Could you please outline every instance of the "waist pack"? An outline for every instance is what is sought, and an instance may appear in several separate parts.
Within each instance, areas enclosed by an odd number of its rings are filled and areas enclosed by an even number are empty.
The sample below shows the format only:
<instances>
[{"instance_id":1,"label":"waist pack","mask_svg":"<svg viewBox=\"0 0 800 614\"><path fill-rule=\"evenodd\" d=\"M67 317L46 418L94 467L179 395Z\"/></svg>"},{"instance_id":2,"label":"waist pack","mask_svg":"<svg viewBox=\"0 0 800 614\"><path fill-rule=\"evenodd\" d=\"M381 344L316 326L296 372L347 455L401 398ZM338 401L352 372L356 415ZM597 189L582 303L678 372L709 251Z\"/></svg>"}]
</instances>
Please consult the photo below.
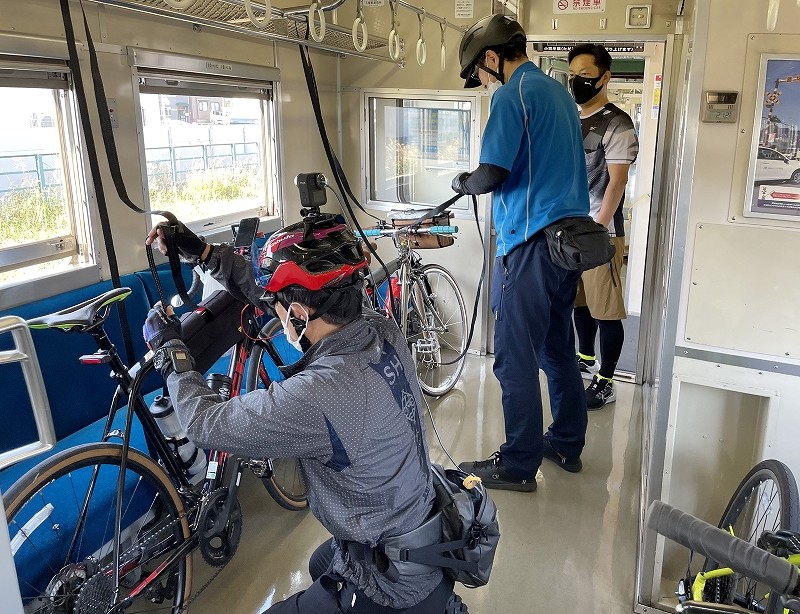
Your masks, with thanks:
<instances>
[{"instance_id":1,"label":"waist pack","mask_svg":"<svg viewBox=\"0 0 800 614\"><path fill-rule=\"evenodd\" d=\"M433 464L431 469L436 496L434 507L435 517L439 515L441 524L441 542L415 548L411 543L404 547L403 536L389 539L391 549L384 543L384 551L390 560L413 563L442 568L446 576L471 588L482 586L488 582L500 536L497 508L482 483L471 485L472 476L460 470L444 470L441 466ZM406 535L416 537L417 530ZM465 486L465 482L472 487Z\"/></svg>"},{"instance_id":2,"label":"waist pack","mask_svg":"<svg viewBox=\"0 0 800 614\"><path fill-rule=\"evenodd\" d=\"M450 235L428 234L421 234L419 235L409 234L408 239L410 247L417 249L430 249L446 247L454 244L455 238ZM418 219L425 211L415 211L395 212L390 213L392 226L396 228L415 225ZM452 212L443 212L431 218L426 219L418 224L419 228L428 228L434 226L448 226L452 217Z\"/></svg>"},{"instance_id":3,"label":"waist pack","mask_svg":"<svg viewBox=\"0 0 800 614\"><path fill-rule=\"evenodd\" d=\"M567 270L585 271L606 264L614 257L616 249L611 242L607 229L602 225L596 222L589 216L563 218L544 228L550 256L553 263Z\"/></svg>"},{"instance_id":4,"label":"waist pack","mask_svg":"<svg viewBox=\"0 0 800 614\"><path fill-rule=\"evenodd\" d=\"M197 305L197 309L181 316L181 335L195 362L196 369L202 373L206 372L224 353L244 337L241 328L241 314L245 305L225 290L218 290Z\"/></svg>"}]
</instances>

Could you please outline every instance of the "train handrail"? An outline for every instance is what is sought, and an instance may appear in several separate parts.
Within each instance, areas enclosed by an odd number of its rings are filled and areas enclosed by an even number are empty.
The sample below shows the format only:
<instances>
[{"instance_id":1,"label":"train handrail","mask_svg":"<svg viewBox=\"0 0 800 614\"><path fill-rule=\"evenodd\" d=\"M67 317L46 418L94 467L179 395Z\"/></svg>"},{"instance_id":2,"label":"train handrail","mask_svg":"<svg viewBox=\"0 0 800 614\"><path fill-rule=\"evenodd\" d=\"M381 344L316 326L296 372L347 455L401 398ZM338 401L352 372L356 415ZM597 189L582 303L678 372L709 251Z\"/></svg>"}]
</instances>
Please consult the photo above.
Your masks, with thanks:
<instances>
[{"instance_id":1,"label":"train handrail","mask_svg":"<svg viewBox=\"0 0 800 614\"><path fill-rule=\"evenodd\" d=\"M2 316L0 320L0 334L11 332L14 342L14 349L0 351L0 365L20 362L32 408L39 440L0 454L0 471L18 462L52 449L56 443L56 439L51 410L48 402L41 370L30 331L25 320L17 316Z\"/></svg>"}]
</instances>

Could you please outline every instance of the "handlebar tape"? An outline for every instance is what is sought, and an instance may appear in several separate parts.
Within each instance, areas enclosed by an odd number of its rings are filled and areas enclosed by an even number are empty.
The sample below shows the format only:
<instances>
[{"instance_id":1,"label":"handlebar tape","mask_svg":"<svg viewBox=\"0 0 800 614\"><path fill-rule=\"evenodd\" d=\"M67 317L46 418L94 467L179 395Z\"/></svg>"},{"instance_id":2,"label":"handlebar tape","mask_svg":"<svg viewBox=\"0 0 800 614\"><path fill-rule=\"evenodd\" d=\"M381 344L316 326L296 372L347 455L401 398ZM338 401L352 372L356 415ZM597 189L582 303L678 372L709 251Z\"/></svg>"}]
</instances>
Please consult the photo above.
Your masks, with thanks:
<instances>
[{"instance_id":1,"label":"handlebar tape","mask_svg":"<svg viewBox=\"0 0 800 614\"><path fill-rule=\"evenodd\" d=\"M433 226L428 229L431 234L454 234L458 232L458 226Z\"/></svg>"},{"instance_id":2,"label":"handlebar tape","mask_svg":"<svg viewBox=\"0 0 800 614\"><path fill-rule=\"evenodd\" d=\"M764 584L781 593L795 595L800 579L799 569L782 558L778 557L723 530L660 501L654 501L650 506L648 512L647 526L670 539L746 576L751 579Z\"/></svg>"},{"instance_id":3,"label":"handlebar tape","mask_svg":"<svg viewBox=\"0 0 800 614\"><path fill-rule=\"evenodd\" d=\"M379 229L370 229L368 228L363 230L365 236L371 237L374 236L380 236L381 234L381 230Z\"/></svg>"}]
</instances>

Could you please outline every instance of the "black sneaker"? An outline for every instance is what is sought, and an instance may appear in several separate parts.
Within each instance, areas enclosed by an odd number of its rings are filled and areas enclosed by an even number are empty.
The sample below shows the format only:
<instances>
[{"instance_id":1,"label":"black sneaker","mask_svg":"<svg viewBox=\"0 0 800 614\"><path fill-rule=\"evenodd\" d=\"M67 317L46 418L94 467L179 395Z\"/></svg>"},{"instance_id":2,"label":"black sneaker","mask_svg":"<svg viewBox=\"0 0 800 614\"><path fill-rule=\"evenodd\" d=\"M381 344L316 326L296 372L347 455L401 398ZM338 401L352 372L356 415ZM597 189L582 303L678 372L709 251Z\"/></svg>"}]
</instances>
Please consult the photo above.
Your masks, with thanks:
<instances>
[{"instance_id":1,"label":"black sneaker","mask_svg":"<svg viewBox=\"0 0 800 614\"><path fill-rule=\"evenodd\" d=\"M589 386L585 391L588 410L598 410L607 404L615 401L616 397L612 380L600 379L599 376L594 376Z\"/></svg>"},{"instance_id":2,"label":"black sneaker","mask_svg":"<svg viewBox=\"0 0 800 614\"><path fill-rule=\"evenodd\" d=\"M552 445L548 436L545 434L544 438L543 457L555 463L560 467L569 472L576 473L582 470L582 462L579 457L573 458L569 458L564 456L555 450Z\"/></svg>"},{"instance_id":3,"label":"black sneaker","mask_svg":"<svg viewBox=\"0 0 800 614\"><path fill-rule=\"evenodd\" d=\"M484 486L488 488L528 492L534 492L537 487L535 479L523 480L510 476L504 468L499 450L493 454L489 459L482 461L463 462L459 464L459 469L467 473L473 474L480 478Z\"/></svg>"},{"instance_id":4,"label":"black sneaker","mask_svg":"<svg viewBox=\"0 0 800 614\"><path fill-rule=\"evenodd\" d=\"M600 367L597 360L589 360L585 359L579 354L577 355L577 360L581 374L584 379L591 380L599 371Z\"/></svg>"}]
</instances>

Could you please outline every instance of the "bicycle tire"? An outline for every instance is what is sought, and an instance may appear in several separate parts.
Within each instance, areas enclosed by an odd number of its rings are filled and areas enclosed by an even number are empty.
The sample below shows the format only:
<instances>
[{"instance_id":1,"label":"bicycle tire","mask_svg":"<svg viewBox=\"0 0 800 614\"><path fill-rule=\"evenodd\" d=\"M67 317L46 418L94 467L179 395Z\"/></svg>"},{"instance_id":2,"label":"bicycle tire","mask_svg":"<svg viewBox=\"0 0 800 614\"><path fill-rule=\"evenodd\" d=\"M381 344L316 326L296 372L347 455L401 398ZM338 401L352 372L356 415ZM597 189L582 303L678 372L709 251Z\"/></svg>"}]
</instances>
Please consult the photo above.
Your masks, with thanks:
<instances>
[{"instance_id":1,"label":"bicycle tire","mask_svg":"<svg viewBox=\"0 0 800 614\"><path fill-rule=\"evenodd\" d=\"M791 470L782 462L771 459L760 462L752 468L740 483L724 512L718 526L751 543L756 543L762 532L780 529L797 531L800 526L800 504L797 485ZM749 610L771 614L782 614L783 610L779 601L779 595L770 594L767 598L769 589L744 576L735 575L708 581L703 600L715 603L734 604ZM718 568L719 564L712 560L706 560L703 566L703 572Z\"/></svg>"},{"instance_id":2,"label":"bicycle tire","mask_svg":"<svg viewBox=\"0 0 800 614\"><path fill-rule=\"evenodd\" d=\"M450 391L458 381L465 363L468 332L467 313L463 297L453 276L443 267L437 264L427 264L414 273L414 283L406 335L416 359L418 379L423 392L429 396L438 397Z\"/></svg>"},{"instance_id":3,"label":"bicycle tire","mask_svg":"<svg viewBox=\"0 0 800 614\"><path fill-rule=\"evenodd\" d=\"M89 443L65 450L40 463L17 480L2 497L9 529L20 588L27 612L75 612L77 599L90 600L93 608L113 597L114 586L109 572L113 559L108 543L113 540L115 507L111 490L115 493L123 449L119 443ZM121 556L120 597L125 598L140 579L146 577L168 553L181 546L190 538L190 528L181 497L165 472L153 459L134 449L128 449L123 514L124 544ZM191 593L192 559L191 553L179 562L165 580L157 582L161 598L172 603L170 611L174 614L182 612ZM84 527L80 527L77 519L84 500L87 504ZM99 474L93 488L88 488L95 467ZM143 593L142 600L157 595L151 590ZM75 546L72 557L67 555L74 537ZM80 594L92 582L92 590ZM85 484L86 494L80 492ZM90 562L93 555L97 563Z\"/></svg>"},{"instance_id":4,"label":"bicycle tire","mask_svg":"<svg viewBox=\"0 0 800 614\"><path fill-rule=\"evenodd\" d=\"M272 498L282 507L291 511L299 511L308 507L307 493L302 477L297 459L272 459L273 470L270 477L261 478L262 483ZM289 344L284 340L281 344L280 339L283 335L281 322L277 318L273 318L261 329L260 337L265 340L255 344L248 361L245 385L246 393L257 389L260 385L267 389L270 383L269 376L264 367L263 361L275 362L265 348L265 344L271 344L276 356L281 357L287 356L287 351L280 346Z\"/></svg>"}]
</instances>

